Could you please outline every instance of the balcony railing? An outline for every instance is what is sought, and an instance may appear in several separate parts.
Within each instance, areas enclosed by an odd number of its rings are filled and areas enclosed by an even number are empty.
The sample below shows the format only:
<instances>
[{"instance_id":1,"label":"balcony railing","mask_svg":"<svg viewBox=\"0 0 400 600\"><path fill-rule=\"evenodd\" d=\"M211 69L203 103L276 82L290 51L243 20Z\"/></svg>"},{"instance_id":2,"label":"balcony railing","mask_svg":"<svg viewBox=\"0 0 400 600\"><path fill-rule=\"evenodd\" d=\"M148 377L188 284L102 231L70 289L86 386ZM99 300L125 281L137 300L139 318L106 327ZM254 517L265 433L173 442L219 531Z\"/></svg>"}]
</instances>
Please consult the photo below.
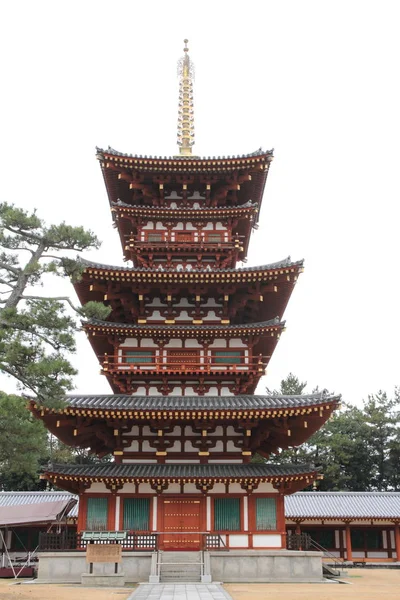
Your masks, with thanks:
<instances>
[{"instance_id":1,"label":"balcony railing","mask_svg":"<svg viewBox=\"0 0 400 600\"><path fill-rule=\"evenodd\" d=\"M229 374L238 373L251 373L264 374L267 364L267 357L261 356L257 358L240 358L240 360L234 362L228 357L219 356L217 361L214 357L195 358L195 359L183 356L170 358L166 357L151 357L144 359L136 356L134 360L125 356L113 356L105 355L99 358L104 372L119 372L124 371L158 373L156 374L181 373L216 374L223 373Z\"/></svg>"},{"instance_id":2,"label":"balcony railing","mask_svg":"<svg viewBox=\"0 0 400 600\"><path fill-rule=\"evenodd\" d=\"M175 248L184 249L201 249L206 251L219 250L229 250L236 249L243 252L243 236L238 236L231 240L226 241L222 240L217 240L206 237L197 237L188 235L184 237L174 239L163 233L152 236L143 239L139 236L133 236L128 239L126 249L133 251L136 249L147 250L153 250L159 248L163 250Z\"/></svg>"}]
</instances>

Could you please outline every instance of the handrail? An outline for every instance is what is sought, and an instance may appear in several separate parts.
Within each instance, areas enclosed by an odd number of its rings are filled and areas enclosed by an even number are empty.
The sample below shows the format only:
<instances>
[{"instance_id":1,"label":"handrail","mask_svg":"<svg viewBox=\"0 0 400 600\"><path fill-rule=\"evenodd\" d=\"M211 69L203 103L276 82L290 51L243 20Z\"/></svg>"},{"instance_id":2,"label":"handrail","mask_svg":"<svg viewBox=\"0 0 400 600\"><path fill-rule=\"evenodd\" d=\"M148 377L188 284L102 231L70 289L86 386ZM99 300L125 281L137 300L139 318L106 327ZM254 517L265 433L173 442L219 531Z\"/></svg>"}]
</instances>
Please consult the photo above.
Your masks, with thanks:
<instances>
[{"instance_id":1,"label":"handrail","mask_svg":"<svg viewBox=\"0 0 400 600\"><path fill-rule=\"evenodd\" d=\"M325 548L322 546L317 542L311 538L311 546L318 550L323 552L328 557L333 561L338 571L342 570L344 568L343 561L338 560L338 558Z\"/></svg>"}]
</instances>

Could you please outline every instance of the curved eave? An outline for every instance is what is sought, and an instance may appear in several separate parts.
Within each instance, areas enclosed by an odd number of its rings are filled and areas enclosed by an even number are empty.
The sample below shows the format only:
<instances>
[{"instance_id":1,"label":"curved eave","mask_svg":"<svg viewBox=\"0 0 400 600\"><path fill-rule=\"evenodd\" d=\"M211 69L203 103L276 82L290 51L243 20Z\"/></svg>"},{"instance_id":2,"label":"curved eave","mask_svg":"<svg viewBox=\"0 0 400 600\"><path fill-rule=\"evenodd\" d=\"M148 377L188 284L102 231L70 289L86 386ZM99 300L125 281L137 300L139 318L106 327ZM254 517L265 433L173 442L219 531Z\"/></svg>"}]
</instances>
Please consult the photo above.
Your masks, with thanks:
<instances>
[{"instance_id":1,"label":"curved eave","mask_svg":"<svg viewBox=\"0 0 400 600\"><path fill-rule=\"evenodd\" d=\"M157 281L171 283L178 283L189 282L206 284L211 283L218 283L253 282L273 280L283 275L290 281L290 276L295 276L302 272L304 260L295 262L283 261L269 265L234 269L219 269L199 271L195 270L189 271L167 270L163 271L154 269L136 268L130 268L97 263L81 259L81 264L85 267L84 274L91 275L98 279L117 281L135 281L143 283Z\"/></svg>"},{"instance_id":2,"label":"curved eave","mask_svg":"<svg viewBox=\"0 0 400 600\"><path fill-rule=\"evenodd\" d=\"M161 398L157 396L138 397L138 406L135 406L136 396L115 394L105 396L99 396L100 402L87 406L81 405L86 396L76 396L73 404L68 404L68 397L63 408L51 408L38 405L34 400L30 401L29 408L37 418L42 418L49 415L58 416L71 416L104 418L112 414L125 419L152 419L156 416L162 419L171 418L179 420L184 419L205 419L220 420L244 418L265 420L280 417L292 417L310 415L317 412L326 421L335 409L340 407L341 396L332 396L318 400L312 403L295 406L283 406L278 404L274 406L263 406L258 403L251 407L252 398L261 399L265 397L257 396L245 396L248 405L218 408L218 403L222 397L162 397L161 401L165 406L157 405ZM197 408L192 405L175 407L169 407L167 403L176 404L176 399L184 401L199 401ZM114 404L117 397L129 402L129 407ZM143 408L143 400L152 405ZM212 405L210 407L204 406L205 402ZM107 399L111 401L107 407ZM236 400L242 398L237 395ZM105 397L105 402L101 400Z\"/></svg>"},{"instance_id":3,"label":"curved eave","mask_svg":"<svg viewBox=\"0 0 400 600\"><path fill-rule=\"evenodd\" d=\"M223 218L238 218L247 219L253 214L258 212L258 205L254 204L250 206L243 206L220 208L205 208L195 209L181 208L171 209L162 207L130 206L126 204L113 202L111 205L111 211L117 214L121 217L129 217L134 218L138 217L166 219L177 220L185 220L200 219L215 220Z\"/></svg>"},{"instance_id":4,"label":"curved eave","mask_svg":"<svg viewBox=\"0 0 400 600\"><path fill-rule=\"evenodd\" d=\"M96 148L96 156L99 161L111 161L119 166L129 167L139 171L143 170L152 171L173 171L177 173L204 171L211 172L238 170L250 166L256 166L268 164L273 160L273 150L265 151L261 150L253 153L235 156L221 156L198 157L192 156L186 157L168 156L146 156L121 153L111 148L106 149Z\"/></svg>"},{"instance_id":5,"label":"curved eave","mask_svg":"<svg viewBox=\"0 0 400 600\"><path fill-rule=\"evenodd\" d=\"M281 467L270 468L269 465L238 465L251 467L247 469L230 469L230 465L218 465L222 469L191 469L185 474L185 465L174 465L175 469L167 468L173 465L111 465L105 469L76 469L74 464L70 470L68 466L55 465L52 470L46 470L42 476L61 488L71 491L81 491L94 483L103 483L110 489L128 483L140 484L145 483L150 484L155 491L162 490L161 483L199 484L203 485L221 483L227 484L238 483L255 486L261 483L271 483L276 490L284 494L290 494L309 485L314 481L323 478L317 469L304 465L294 470L289 467L285 470ZM165 467L164 469L152 469L148 466ZM260 469L250 468L255 466L260 466ZM144 467L136 470L135 466ZM148 470L149 474L140 474L144 473ZM150 473L154 470L154 476Z\"/></svg>"},{"instance_id":6,"label":"curved eave","mask_svg":"<svg viewBox=\"0 0 400 600\"><path fill-rule=\"evenodd\" d=\"M197 338L214 336L233 337L238 336L266 335L269 333L273 335L278 335L284 330L285 322L279 322L279 319L272 322L260 323L256 323L248 325L220 325L208 326L204 324L198 326L172 325L134 325L121 323L103 322L83 322L82 326L84 330L95 335L107 335L107 334L145 337L157 334L166 337Z\"/></svg>"}]
</instances>

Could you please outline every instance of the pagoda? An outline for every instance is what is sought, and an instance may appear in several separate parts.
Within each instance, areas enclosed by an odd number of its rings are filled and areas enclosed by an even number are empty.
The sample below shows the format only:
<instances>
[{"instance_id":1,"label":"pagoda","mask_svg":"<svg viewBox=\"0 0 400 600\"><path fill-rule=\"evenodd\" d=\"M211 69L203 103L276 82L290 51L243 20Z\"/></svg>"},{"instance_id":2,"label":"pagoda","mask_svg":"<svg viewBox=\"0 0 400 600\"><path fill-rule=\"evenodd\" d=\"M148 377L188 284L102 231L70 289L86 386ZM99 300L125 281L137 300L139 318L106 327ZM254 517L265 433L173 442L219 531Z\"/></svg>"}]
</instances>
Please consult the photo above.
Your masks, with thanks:
<instances>
[{"instance_id":1,"label":"pagoda","mask_svg":"<svg viewBox=\"0 0 400 600\"><path fill-rule=\"evenodd\" d=\"M202 157L194 156L193 70L186 43L179 66L180 80L178 134L179 155L167 157L124 154L113 149L97 149L113 220L121 240L124 258L131 266L115 266L83 261L83 275L74 287L82 304L91 300L103 302L112 309L108 321L84 321L83 326L113 393L99 396L69 396L62 408L50 409L31 402L30 409L60 441L74 447L87 448L99 457L113 455L113 461L82 465L49 465L44 475L52 484L79 495L78 530L127 530L138 535L156 534L159 550L198 550L220 541L226 549L279 550L285 548L284 496L307 487L321 476L312 465L280 465L266 461L271 454L303 443L324 424L338 404L340 398L322 393L305 396L254 395L258 382L264 374L285 325L282 317L304 262L285 260L260 266L237 268L237 261L245 262L252 229L256 226L273 152L260 150L242 156ZM266 460L251 462L256 453Z\"/></svg>"}]
</instances>

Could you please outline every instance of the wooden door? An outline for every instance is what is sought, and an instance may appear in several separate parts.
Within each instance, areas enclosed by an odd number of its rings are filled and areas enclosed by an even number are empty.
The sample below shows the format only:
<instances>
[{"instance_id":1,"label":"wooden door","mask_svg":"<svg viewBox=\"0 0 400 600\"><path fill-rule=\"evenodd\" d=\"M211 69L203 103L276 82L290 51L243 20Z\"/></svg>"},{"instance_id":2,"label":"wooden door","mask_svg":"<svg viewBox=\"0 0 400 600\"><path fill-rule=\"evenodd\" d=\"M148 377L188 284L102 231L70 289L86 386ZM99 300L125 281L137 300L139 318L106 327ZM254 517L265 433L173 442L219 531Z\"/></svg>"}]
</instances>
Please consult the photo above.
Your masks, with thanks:
<instances>
[{"instance_id":1,"label":"wooden door","mask_svg":"<svg viewBox=\"0 0 400 600\"><path fill-rule=\"evenodd\" d=\"M201 500L189 499L181 499L163 499L163 529L164 533L162 541L163 550L201 550Z\"/></svg>"},{"instance_id":2,"label":"wooden door","mask_svg":"<svg viewBox=\"0 0 400 600\"><path fill-rule=\"evenodd\" d=\"M199 350L184 350L168 350L167 357L167 362L171 368L175 368L184 370L187 369L193 369L194 366L199 365L200 359Z\"/></svg>"}]
</instances>

